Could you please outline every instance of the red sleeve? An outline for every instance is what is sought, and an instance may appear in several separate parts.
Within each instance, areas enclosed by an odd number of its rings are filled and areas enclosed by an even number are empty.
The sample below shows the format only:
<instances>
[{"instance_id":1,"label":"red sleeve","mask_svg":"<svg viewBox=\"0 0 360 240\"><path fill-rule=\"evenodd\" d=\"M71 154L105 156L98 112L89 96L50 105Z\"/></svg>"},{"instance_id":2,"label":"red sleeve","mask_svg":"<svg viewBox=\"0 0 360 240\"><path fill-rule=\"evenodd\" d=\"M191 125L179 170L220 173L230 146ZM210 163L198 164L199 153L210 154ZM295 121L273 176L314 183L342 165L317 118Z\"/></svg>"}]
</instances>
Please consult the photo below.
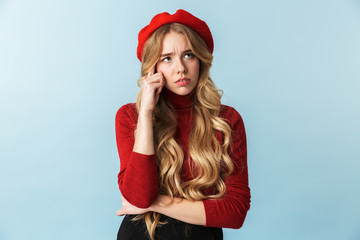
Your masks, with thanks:
<instances>
[{"instance_id":1,"label":"red sleeve","mask_svg":"<svg viewBox=\"0 0 360 240\"><path fill-rule=\"evenodd\" d=\"M118 111L115 118L115 126L117 147L120 159L120 171L118 175L118 184L123 197L133 205L140 208L146 208L150 206L156 198L158 194L158 175L155 155L146 155L134 152L133 147L135 139L134 136L134 132L137 122L137 112L135 104L128 104L121 107Z\"/></svg>"},{"instance_id":2,"label":"red sleeve","mask_svg":"<svg viewBox=\"0 0 360 240\"><path fill-rule=\"evenodd\" d=\"M230 156L234 163L235 167L234 171L230 176L225 179L226 189L225 195L219 199L213 199L203 200L206 217L206 225L207 227L240 228L243 224L247 213L250 207L250 191L248 183L247 155L246 138L245 130L243 121L239 113L234 108L227 107L229 112L223 117L229 120L232 131L232 143L230 152Z\"/></svg>"}]
</instances>

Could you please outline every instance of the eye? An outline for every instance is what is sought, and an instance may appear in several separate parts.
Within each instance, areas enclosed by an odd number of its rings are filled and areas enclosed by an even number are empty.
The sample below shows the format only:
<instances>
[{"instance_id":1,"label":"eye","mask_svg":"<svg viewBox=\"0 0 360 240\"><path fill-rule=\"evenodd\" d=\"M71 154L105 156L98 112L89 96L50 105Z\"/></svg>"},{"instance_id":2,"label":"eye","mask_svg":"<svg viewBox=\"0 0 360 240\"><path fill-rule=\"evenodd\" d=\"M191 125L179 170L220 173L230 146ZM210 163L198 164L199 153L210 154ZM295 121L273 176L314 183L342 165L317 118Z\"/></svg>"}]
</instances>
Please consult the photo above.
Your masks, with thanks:
<instances>
[{"instance_id":1,"label":"eye","mask_svg":"<svg viewBox=\"0 0 360 240\"><path fill-rule=\"evenodd\" d=\"M167 62L171 60L171 58L169 57L164 57L164 58L160 60L163 62Z\"/></svg>"},{"instance_id":2,"label":"eye","mask_svg":"<svg viewBox=\"0 0 360 240\"><path fill-rule=\"evenodd\" d=\"M193 58L194 56L194 54L192 53L185 53L184 58Z\"/></svg>"}]
</instances>

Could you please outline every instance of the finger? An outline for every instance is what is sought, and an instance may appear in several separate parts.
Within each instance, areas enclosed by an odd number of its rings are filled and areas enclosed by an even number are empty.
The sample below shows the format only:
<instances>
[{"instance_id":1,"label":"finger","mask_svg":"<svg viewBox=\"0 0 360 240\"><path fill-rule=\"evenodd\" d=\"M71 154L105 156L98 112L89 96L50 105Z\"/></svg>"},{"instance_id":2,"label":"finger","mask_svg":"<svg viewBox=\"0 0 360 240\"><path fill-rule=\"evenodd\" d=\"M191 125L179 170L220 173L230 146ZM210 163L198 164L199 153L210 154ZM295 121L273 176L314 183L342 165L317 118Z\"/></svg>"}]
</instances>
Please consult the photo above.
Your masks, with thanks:
<instances>
[{"instance_id":1,"label":"finger","mask_svg":"<svg viewBox=\"0 0 360 240\"><path fill-rule=\"evenodd\" d=\"M161 77L161 82L163 85L164 87L166 84L166 80L162 72L158 72L157 74L159 74L160 79Z\"/></svg>"},{"instance_id":2,"label":"finger","mask_svg":"<svg viewBox=\"0 0 360 240\"><path fill-rule=\"evenodd\" d=\"M147 77L149 77L153 75L155 71L155 66L151 68L147 75Z\"/></svg>"},{"instance_id":3,"label":"finger","mask_svg":"<svg viewBox=\"0 0 360 240\"><path fill-rule=\"evenodd\" d=\"M143 80L143 84L151 84L157 82L161 82L162 80L162 76L157 73L155 74L150 76Z\"/></svg>"},{"instance_id":4,"label":"finger","mask_svg":"<svg viewBox=\"0 0 360 240\"><path fill-rule=\"evenodd\" d=\"M144 83L150 84L155 83L160 83L162 80L162 78L158 76L153 75L152 77L151 75L151 77L144 80Z\"/></svg>"},{"instance_id":5,"label":"finger","mask_svg":"<svg viewBox=\"0 0 360 240\"><path fill-rule=\"evenodd\" d=\"M153 91L157 92L155 93L160 93L162 91L163 85L162 83L155 83L151 86L153 87Z\"/></svg>"},{"instance_id":6,"label":"finger","mask_svg":"<svg viewBox=\"0 0 360 240\"><path fill-rule=\"evenodd\" d=\"M163 87L159 87L157 90L157 91L158 96L161 92Z\"/></svg>"},{"instance_id":7,"label":"finger","mask_svg":"<svg viewBox=\"0 0 360 240\"><path fill-rule=\"evenodd\" d=\"M163 78L163 74L161 73L153 73L149 72L148 74L150 74L150 76L146 78L150 79L149 78L151 79L154 78Z\"/></svg>"},{"instance_id":8,"label":"finger","mask_svg":"<svg viewBox=\"0 0 360 240\"><path fill-rule=\"evenodd\" d=\"M166 80L162 75L162 83L164 87L166 84Z\"/></svg>"}]
</instances>

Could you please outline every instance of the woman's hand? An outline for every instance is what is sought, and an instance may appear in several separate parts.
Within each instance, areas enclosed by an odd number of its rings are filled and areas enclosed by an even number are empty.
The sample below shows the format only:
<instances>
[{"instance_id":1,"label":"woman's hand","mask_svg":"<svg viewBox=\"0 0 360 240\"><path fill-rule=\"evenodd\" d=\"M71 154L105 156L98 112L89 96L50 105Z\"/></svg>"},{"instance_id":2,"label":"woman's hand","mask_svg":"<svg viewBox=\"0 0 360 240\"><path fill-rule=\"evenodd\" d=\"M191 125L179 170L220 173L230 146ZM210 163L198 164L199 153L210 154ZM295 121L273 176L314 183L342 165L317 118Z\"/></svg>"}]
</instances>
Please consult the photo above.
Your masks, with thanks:
<instances>
[{"instance_id":1,"label":"woman's hand","mask_svg":"<svg viewBox=\"0 0 360 240\"><path fill-rule=\"evenodd\" d=\"M154 74L155 70L155 68L153 68L148 74L146 79L143 80L142 91L142 95L140 111L150 111L152 112L155 108L155 106L159 98L159 94L161 93L162 89L165 85L166 82L162 73L161 72L157 73Z\"/></svg>"},{"instance_id":2,"label":"woman's hand","mask_svg":"<svg viewBox=\"0 0 360 240\"><path fill-rule=\"evenodd\" d=\"M136 207L128 202L123 196L122 198L122 209L119 210L115 213L119 216L126 215L124 214L133 215L143 214L149 211L150 210Z\"/></svg>"},{"instance_id":3,"label":"woman's hand","mask_svg":"<svg viewBox=\"0 0 360 240\"><path fill-rule=\"evenodd\" d=\"M154 74L155 68L153 68L148 74L146 79L143 80L142 88L142 92L141 105L139 110L139 114L135 134L135 141L133 151L138 153L147 155L151 155L155 153L154 142L153 143L154 137L153 131L152 114L154 109L159 98L160 93L166 82L163 74L159 72Z\"/></svg>"}]
</instances>

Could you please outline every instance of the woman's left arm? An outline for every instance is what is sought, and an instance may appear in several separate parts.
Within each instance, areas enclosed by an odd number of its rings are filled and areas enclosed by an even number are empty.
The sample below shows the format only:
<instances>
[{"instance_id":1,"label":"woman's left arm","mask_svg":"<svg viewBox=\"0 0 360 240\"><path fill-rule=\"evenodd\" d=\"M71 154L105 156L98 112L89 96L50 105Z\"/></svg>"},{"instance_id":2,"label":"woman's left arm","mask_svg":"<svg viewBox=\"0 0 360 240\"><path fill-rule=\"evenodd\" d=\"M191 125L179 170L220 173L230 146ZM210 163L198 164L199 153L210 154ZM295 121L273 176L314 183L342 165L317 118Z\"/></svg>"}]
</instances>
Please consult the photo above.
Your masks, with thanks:
<instances>
[{"instance_id":1,"label":"woman's left arm","mask_svg":"<svg viewBox=\"0 0 360 240\"><path fill-rule=\"evenodd\" d=\"M243 224L250 206L250 201L251 197L248 178L247 155L247 145L245 128L243 120L239 113L234 108L223 105L222 111L219 115L227 120L232 130L232 143L231 143L229 155L234 164L234 170L230 176L225 179L226 191L225 195L221 198L217 199L209 199L203 200L206 216L206 222L205 226L212 227L232 228L236 229L240 228Z\"/></svg>"},{"instance_id":2,"label":"woman's left arm","mask_svg":"<svg viewBox=\"0 0 360 240\"><path fill-rule=\"evenodd\" d=\"M194 201L182 198L174 198L174 202L170 203L171 201L170 197L165 195L159 195L152 205L148 208L142 209L143 208L138 208L130 204L126 199L122 198L122 204L123 208L116 212L120 216L126 214L141 214L145 213L149 211L153 211L184 222L197 225L205 225L206 221L206 217L205 212L203 201Z\"/></svg>"}]
</instances>

